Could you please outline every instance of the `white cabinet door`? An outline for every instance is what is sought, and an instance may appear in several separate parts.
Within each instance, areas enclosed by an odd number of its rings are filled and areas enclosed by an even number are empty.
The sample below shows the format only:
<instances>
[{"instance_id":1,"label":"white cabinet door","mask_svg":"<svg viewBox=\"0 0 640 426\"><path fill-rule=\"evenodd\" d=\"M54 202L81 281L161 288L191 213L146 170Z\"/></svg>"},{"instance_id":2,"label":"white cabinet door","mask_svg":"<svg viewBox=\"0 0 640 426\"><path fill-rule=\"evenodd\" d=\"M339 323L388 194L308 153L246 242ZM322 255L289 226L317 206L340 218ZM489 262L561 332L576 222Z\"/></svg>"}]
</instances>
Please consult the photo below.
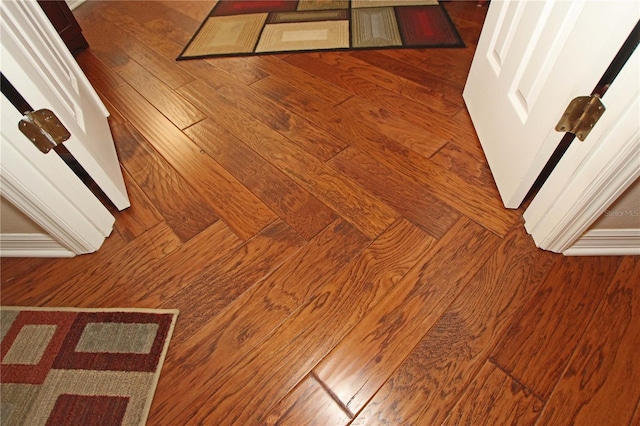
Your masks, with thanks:
<instances>
[{"instance_id":1,"label":"white cabinet door","mask_svg":"<svg viewBox=\"0 0 640 426\"><path fill-rule=\"evenodd\" d=\"M122 210L130 205L112 137L107 120L108 112L71 54L44 13L35 0L2 0L0 4L1 14L2 72L34 109L50 109L55 113L72 135L64 145L118 209Z\"/></svg>"},{"instance_id":2,"label":"white cabinet door","mask_svg":"<svg viewBox=\"0 0 640 426\"><path fill-rule=\"evenodd\" d=\"M492 0L464 90L464 99L504 204L508 208L518 208L524 198L563 136L553 129L570 101L577 96L589 95L640 17L640 3L636 1L620 0L595 1L591 0L502 1Z\"/></svg>"}]
</instances>

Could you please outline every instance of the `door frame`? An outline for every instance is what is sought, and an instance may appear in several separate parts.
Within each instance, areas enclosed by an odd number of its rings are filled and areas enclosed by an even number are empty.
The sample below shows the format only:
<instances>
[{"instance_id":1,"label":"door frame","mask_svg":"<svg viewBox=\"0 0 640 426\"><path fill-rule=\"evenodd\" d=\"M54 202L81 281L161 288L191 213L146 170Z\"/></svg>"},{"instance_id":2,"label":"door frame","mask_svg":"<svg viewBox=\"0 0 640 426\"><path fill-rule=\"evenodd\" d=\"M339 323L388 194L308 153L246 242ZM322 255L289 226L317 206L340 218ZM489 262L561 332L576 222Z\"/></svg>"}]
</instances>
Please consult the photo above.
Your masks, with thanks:
<instances>
[{"instance_id":1,"label":"door frame","mask_svg":"<svg viewBox=\"0 0 640 426\"><path fill-rule=\"evenodd\" d=\"M637 77L640 73L640 49L636 49L602 99L607 110L584 142L574 141L524 213L525 227L538 247L555 252L569 254L585 254L585 252L573 250L572 246L621 194L640 177L640 126L637 119L640 114L640 84ZM615 254L637 254L638 249L631 244L617 250ZM604 245L599 250L592 247L588 254L592 255L613 253ZM614 240L609 240L609 244L620 245Z\"/></svg>"},{"instance_id":2,"label":"door frame","mask_svg":"<svg viewBox=\"0 0 640 426\"><path fill-rule=\"evenodd\" d=\"M18 130L18 121L23 117L3 95L1 99L2 123L0 127L1 156L0 167L0 194L47 232L53 239L59 243L58 247L43 239L37 239L31 243L44 245L39 249L33 246L29 251L56 257L90 253L98 249L112 230L115 219L93 194L53 150L44 155Z\"/></svg>"}]
</instances>

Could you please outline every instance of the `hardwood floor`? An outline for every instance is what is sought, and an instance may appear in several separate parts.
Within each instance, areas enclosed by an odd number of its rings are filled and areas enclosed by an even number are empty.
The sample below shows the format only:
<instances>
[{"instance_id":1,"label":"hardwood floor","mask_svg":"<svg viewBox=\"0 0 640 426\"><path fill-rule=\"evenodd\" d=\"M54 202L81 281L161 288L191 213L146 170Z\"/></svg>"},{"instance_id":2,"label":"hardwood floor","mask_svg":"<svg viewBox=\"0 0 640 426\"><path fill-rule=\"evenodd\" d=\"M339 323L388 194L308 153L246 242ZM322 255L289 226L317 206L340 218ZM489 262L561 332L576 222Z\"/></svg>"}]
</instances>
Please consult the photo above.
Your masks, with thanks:
<instances>
[{"instance_id":1,"label":"hardwood floor","mask_svg":"<svg viewBox=\"0 0 640 426\"><path fill-rule=\"evenodd\" d=\"M132 202L131 208L116 213L116 229L98 252L71 259L2 259L2 301L3 305L177 308L181 311L149 416L149 425L285 425L327 425L536 424L640 425L640 259L636 257L569 258L537 249L523 227L521 211L504 210L460 95L487 9L474 1L445 3L468 47L460 49L396 50L296 54L184 61L174 60L212 6L208 1L89 1L74 11L91 47L77 58L111 113L110 122Z\"/></svg>"}]
</instances>

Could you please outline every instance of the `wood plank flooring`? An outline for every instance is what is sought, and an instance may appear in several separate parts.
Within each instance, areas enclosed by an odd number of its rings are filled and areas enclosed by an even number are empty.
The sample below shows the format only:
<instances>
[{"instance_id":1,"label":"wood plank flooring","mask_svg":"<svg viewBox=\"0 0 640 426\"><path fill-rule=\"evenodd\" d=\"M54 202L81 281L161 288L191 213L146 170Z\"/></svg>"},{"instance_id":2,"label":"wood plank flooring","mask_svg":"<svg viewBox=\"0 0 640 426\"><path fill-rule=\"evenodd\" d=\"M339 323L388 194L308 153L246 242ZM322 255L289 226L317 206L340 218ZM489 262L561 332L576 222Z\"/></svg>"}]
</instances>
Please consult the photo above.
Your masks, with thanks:
<instances>
[{"instance_id":1,"label":"wood plank flooring","mask_svg":"<svg viewBox=\"0 0 640 426\"><path fill-rule=\"evenodd\" d=\"M444 4L468 46L460 49L392 50L288 54L175 62L176 57L213 5L207 1L90 1L74 11L91 47L76 58L112 114L109 119L133 206L116 215L116 229L97 253L70 259L2 259L2 301L3 305L177 308L181 311L150 412L149 425L422 425L443 424L638 425L640 417L640 261L637 257L571 258L538 250L523 228L522 210L504 210L461 96L487 7L463 1Z\"/></svg>"}]
</instances>

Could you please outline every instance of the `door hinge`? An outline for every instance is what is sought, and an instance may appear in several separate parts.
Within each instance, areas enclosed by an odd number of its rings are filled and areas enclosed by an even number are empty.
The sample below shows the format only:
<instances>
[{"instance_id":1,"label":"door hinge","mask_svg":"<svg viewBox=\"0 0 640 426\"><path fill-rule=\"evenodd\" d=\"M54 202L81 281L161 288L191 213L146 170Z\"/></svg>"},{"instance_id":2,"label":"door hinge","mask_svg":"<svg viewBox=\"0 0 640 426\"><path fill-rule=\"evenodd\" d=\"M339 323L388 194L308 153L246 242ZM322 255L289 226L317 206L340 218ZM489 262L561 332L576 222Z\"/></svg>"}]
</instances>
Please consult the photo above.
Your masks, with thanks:
<instances>
[{"instance_id":1,"label":"door hinge","mask_svg":"<svg viewBox=\"0 0 640 426\"><path fill-rule=\"evenodd\" d=\"M40 109L42 110L27 112L18 124L20 130L41 152L46 153L70 138L71 134L69 132L55 115L53 112L47 109Z\"/></svg>"},{"instance_id":2,"label":"door hinge","mask_svg":"<svg viewBox=\"0 0 640 426\"><path fill-rule=\"evenodd\" d=\"M576 135L580 141L584 141L587 136L605 111L605 107L598 94L577 97L572 100L554 129L559 132L568 132Z\"/></svg>"}]
</instances>

